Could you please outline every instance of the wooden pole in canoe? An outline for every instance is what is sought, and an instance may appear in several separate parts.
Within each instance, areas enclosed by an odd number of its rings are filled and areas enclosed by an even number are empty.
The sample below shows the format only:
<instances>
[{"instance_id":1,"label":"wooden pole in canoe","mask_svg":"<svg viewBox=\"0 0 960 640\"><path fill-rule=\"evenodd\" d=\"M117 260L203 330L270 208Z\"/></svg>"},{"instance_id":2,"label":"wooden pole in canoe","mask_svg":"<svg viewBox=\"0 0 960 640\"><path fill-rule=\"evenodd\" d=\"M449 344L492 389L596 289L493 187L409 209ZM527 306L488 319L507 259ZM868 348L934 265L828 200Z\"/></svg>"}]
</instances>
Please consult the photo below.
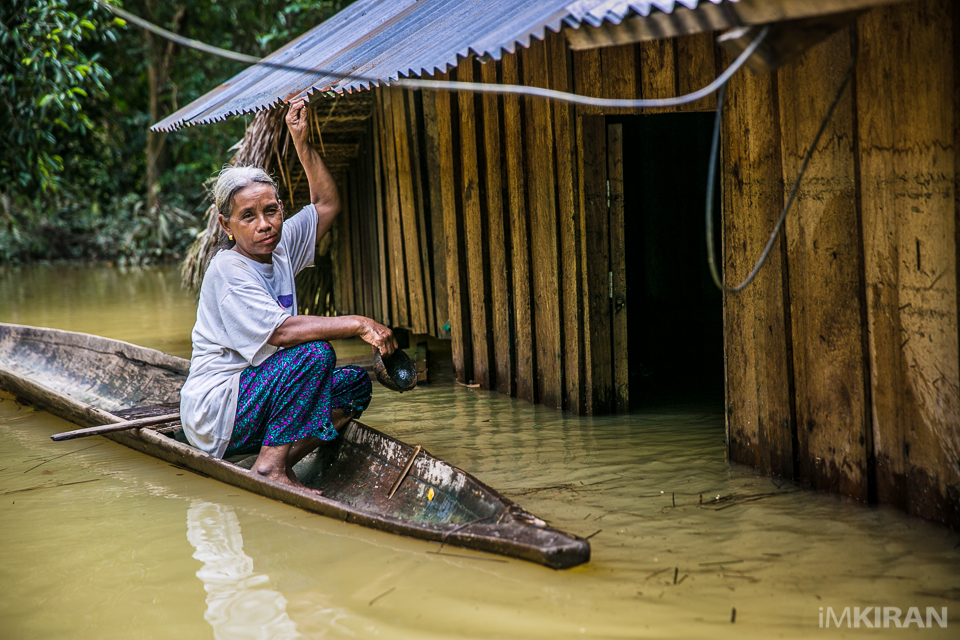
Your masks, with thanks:
<instances>
[{"instance_id":1,"label":"wooden pole in canoe","mask_svg":"<svg viewBox=\"0 0 960 640\"><path fill-rule=\"evenodd\" d=\"M408 460L404 468L388 494L388 499L391 499L409 472L417 455L418 455L421 450L421 445L416 445L412 454Z\"/></svg>"},{"instance_id":2,"label":"wooden pole in canoe","mask_svg":"<svg viewBox=\"0 0 960 640\"><path fill-rule=\"evenodd\" d=\"M115 423L91 427L57 434L52 435L51 439L55 441L61 441L85 437L153 425L179 420L181 414L177 413L156 416Z\"/></svg>"}]
</instances>

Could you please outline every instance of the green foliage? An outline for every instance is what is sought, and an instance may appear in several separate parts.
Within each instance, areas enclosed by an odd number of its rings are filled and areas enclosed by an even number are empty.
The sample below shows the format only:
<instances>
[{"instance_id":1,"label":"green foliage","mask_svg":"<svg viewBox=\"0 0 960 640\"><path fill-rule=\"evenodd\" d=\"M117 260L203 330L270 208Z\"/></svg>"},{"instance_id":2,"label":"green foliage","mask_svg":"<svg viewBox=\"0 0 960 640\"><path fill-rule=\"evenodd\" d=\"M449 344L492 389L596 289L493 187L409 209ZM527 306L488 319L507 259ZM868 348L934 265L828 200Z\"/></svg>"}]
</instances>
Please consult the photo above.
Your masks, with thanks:
<instances>
[{"instance_id":1,"label":"green foliage","mask_svg":"<svg viewBox=\"0 0 960 640\"><path fill-rule=\"evenodd\" d=\"M5 125L0 130L0 146L17 153L4 153L0 158L0 183L9 189L12 184L22 191L39 188L44 191L57 191L67 152L73 139L85 136L97 128L85 109L89 102L104 95L110 75L93 49L96 44L116 38L116 22L90 3L71 0L7 0L0 9L0 112Z\"/></svg>"},{"instance_id":2,"label":"green foliage","mask_svg":"<svg viewBox=\"0 0 960 640\"><path fill-rule=\"evenodd\" d=\"M147 164L145 151L148 127L153 123L148 79L159 54L170 53L167 80L159 89L159 118L199 97L243 69L240 64L170 45L157 37L151 42L139 28L127 25L88 0L3 0L0 4L0 130L0 263L61 259L96 259L140 263L177 258L204 225L205 198L203 183L232 157L231 147L241 139L246 126L243 117L177 132L165 137L165 170L159 181L159 206L150 212L145 205ZM178 3L167 0L124 0L123 8L190 38L260 57L308 30L349 3L326 0L197 0ZM172 21L181 8L186 8L177 25Z\"/></svg>"}]
</instances>

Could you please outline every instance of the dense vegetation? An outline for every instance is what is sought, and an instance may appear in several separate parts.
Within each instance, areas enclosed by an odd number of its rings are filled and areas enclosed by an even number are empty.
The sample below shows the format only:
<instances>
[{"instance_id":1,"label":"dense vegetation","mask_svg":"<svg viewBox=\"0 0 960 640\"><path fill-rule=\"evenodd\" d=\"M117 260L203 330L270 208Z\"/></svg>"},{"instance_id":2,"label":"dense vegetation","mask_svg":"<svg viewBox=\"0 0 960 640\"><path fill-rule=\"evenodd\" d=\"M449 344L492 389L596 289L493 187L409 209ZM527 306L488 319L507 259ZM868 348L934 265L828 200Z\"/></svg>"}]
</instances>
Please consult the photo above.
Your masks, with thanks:
<instances>
[{"instance_id":1,"label":"dense vegetation","mask_svg":"<svg viewBox=\"0 0 960 640\"><path fill-rule=\"evenodd\" d=\"M6 0L0 4L0 208L0 264L53 259L93 259L140 263L176 258L205 224L203 182L230 158L230 147L243 136L244 120L239 118L216 125L189 128L168 136L149 132L150 125L236 74L242 65L173 45L124 22L88 0ZM331 0L197 0L187 3L162 0L125 0L123 8L177 33L227 49L263 56L338 11L343 2Z\"/></svg>"}]
</instances>

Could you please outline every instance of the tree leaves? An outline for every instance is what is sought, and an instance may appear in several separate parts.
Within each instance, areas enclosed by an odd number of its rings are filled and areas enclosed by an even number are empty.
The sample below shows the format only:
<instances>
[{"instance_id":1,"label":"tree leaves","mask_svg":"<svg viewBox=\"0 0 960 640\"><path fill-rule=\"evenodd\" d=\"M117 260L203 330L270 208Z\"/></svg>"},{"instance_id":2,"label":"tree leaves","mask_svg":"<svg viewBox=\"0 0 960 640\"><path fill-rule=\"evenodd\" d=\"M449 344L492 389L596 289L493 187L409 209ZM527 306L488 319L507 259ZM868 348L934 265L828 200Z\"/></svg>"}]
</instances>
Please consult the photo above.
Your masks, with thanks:
<instances>
[{"instance_id":1,"label":"tree leaves","mask_svg":"<svg viewBox=\"0 0 960 640\"><path fill-rule=\"evenodd\" d=\"M55 192L61 187L63 137L88 135L93 124L83 111L90 98L103 96L110 77L108 70L91 58L89 51L112 28L110 19L89 3L71 0L10 0L0 8L0 66L3 70L4 81L0 86L0 111L8 125L0 129L0 146L6 150L0 158L0 182L5 190Z\"/></svg>"},{"instance_id":2,"label":"tree leaves","mask_svg":"<svg viewBox=\"0 0 960 640\"><path fill-rule=\"evenodd\" d=\"M0 263L17 260L91 257L136 262L173 256L191 241L205 211L203 182L230 158L229 147L244 134L243 118L202 127L192 127L165 138L170 160L160 180L160 207L151 213L143 204L146 189L146 132L151 123L148 84L150 49L143 32L86 0L0 0ZM123 7L169 29L180 5L190 12L181 31L185 36L262 57L332 15L350 0L124 0ZM239 64L178 47L170 59L168 80L160 90L167 111L185 105L240 71ZM166 51L169 44L157 38L157 45Z\"/></svg>"}]
</instances>

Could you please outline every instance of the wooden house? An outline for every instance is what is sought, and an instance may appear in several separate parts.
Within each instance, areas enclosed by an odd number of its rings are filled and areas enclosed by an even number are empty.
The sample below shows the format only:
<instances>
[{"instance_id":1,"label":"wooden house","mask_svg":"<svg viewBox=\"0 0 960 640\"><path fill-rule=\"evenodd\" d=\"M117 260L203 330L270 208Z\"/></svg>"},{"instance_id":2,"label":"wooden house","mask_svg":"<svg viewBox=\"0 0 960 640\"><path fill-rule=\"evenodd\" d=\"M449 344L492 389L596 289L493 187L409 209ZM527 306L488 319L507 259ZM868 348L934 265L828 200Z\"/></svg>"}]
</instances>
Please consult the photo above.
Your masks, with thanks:
<instances>
[{"instance_id":1,"label":"wooden house","mask_svg":"<svg viewBox=\"0 0 960 640\"><path fill-rule=\"evenodd\" d=\"M950 0L708 0L484 2L360 0L274 55L271 59L370 77L371 81L254 67L156 126L163 129L215 121L233 113L258 112L242 155L279 173L287 205L307 202L306 184L282 129L282 102L310 94L314 143L337 174L345 205L329 247L322 247L332 278L311 277L306 311L362 314L412 332L450 340L457 380L582 415L626 411L652 397L708 386L724 397L730 459L864 501L891 503L923 516L960 527L960 365L957 286L960 244L960 7ZM399 89L390 80L413 77L549 88L589 96L624 99L670 97L705 87L736 55L716 43L722 33L732 48L762 25L772 25L755 73L741 70L728 83L722 117L716 229L724 279L729 285L742 280L762 252L818 129L851 64L854 70L810 162L782 231L757 279L741 293L720 293L706 272L703 215L716 97L661 110L608 109L513 95Z\"/></svg>"}]
</instances>

